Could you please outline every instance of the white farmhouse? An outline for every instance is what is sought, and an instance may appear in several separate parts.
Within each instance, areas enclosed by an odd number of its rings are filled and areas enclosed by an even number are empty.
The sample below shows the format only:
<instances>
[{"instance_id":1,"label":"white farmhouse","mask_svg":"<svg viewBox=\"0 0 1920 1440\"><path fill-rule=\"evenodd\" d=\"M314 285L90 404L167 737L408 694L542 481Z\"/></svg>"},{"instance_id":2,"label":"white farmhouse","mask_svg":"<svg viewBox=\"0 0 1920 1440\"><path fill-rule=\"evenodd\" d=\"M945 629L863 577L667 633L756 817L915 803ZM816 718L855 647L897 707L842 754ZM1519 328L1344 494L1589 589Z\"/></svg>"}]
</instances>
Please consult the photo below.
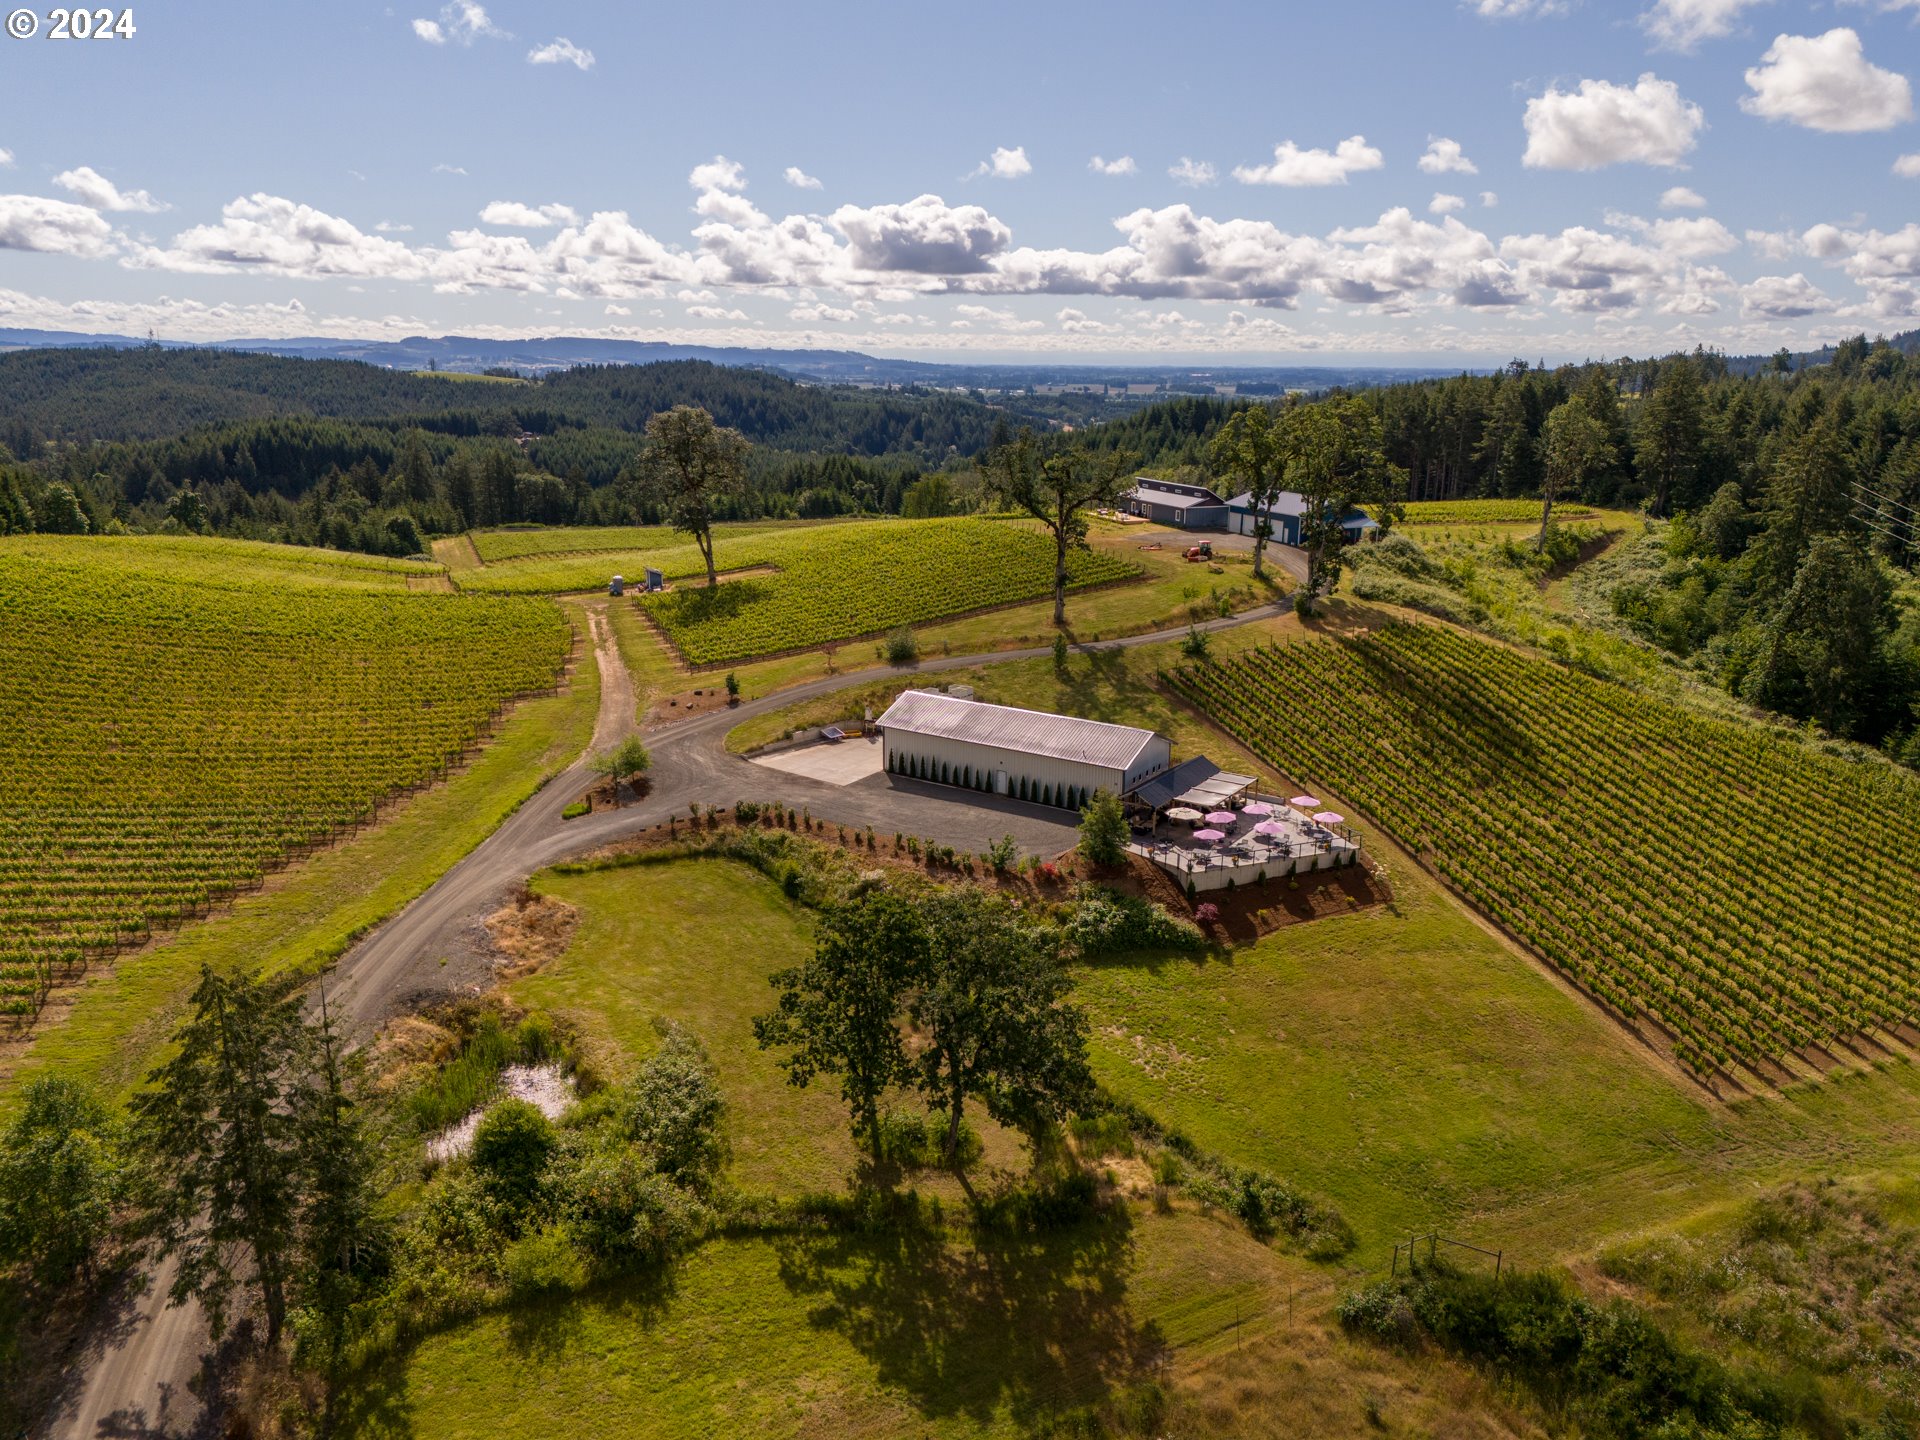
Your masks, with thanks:
<instances>
[{"instance_id":1,"label":"white farmhouse","mask_svg":"<svg viewBox=\"0 0 1920 1440\"><path fill-rule=\"evenodd\" d=\"M985 792L1070 809L1081 808L1097 789L1122 797L1170 767L1170 742L1166 737L1145 729L992 704L931 691L910 690L900 695L875 724L883 738L885 770L891 775Z\"/></svg>"}]
</instances>

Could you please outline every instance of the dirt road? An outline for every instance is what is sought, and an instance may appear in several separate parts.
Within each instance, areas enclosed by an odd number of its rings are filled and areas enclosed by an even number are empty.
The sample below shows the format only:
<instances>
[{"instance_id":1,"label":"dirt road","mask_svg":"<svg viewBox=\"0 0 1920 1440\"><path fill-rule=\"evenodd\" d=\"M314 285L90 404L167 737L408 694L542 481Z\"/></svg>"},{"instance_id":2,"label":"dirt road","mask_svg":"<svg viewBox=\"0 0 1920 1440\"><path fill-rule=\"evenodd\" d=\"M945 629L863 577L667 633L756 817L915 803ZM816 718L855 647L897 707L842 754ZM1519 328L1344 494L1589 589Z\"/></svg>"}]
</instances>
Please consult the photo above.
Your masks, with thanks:
<instances>
[{"instance_id":1,"label":"dirt road","mask_svg":"<svg viewBox=\"0 0 1920 1440\"><path fill-rule=\"evenodd\" d=\"M487 950L483 923L530 874L687 812L690 804L729 805L738 799L777 798L839 823L939 837L959 847L979 850L1008 832L1029 852L1063 849L1074 840L1075 826L1057 810L906 781L841 787L756 766L724 749L725 734L748 717L900 672L877 667L814 680L741 705L650 730L652 790L641 802L566 822L560 812L595 780L585 755L537 793L427 891L349 951L325 980L330 1002L352 1033L363 1040L389 1018L469 984ZM164 1270L125 1318L92 1345L65 1401L41 1430L48 1440L95 1440L103 1436L182 1437L203 1434L215 1421L190 1389L209 1342L198 1306L166 1307ZM589 609L589 626L602 679L593 746L601 751L635 729L633 685L600 607ZM914 673L927 674L1050 655L1051 648L1037 648L922 660ZM1088 655L1176 639L1187 632L1179 628L1075 647ZM1284 613L1276 604L1206 623L1201 630L1222 630Z\"/></svg>"}]
</instances>

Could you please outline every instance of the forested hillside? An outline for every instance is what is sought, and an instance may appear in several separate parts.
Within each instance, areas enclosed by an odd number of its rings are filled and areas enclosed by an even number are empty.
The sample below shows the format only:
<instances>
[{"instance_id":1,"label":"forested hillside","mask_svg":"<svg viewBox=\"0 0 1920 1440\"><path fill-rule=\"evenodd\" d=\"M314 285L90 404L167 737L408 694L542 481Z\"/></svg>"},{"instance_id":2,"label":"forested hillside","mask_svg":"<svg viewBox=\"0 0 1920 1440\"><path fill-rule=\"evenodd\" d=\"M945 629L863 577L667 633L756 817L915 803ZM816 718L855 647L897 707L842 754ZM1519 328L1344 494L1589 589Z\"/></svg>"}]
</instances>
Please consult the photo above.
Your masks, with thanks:
<instances>
[{"instance_id":1,"label":"forested hillside","mask_svg":"<svg viewBox=\"0 0 1920 1440\"><path fill-rule=\"evenodd\" d=\"M601 523L653 518L625 487L647 419L677 404L699 405L752 441L751 490L723 518L897 512L921 470L965 460L985 447L1006 412L959 394L803 385L765 372L692 361L580 368L538 380L454 378L346 362L176 349L63 349L0 355L0 461L12 461L0 486L0 530L31 528L69 533L165 526L396 554L418 551L426 534L500 522Z\"/></svg>"}]
</instances>

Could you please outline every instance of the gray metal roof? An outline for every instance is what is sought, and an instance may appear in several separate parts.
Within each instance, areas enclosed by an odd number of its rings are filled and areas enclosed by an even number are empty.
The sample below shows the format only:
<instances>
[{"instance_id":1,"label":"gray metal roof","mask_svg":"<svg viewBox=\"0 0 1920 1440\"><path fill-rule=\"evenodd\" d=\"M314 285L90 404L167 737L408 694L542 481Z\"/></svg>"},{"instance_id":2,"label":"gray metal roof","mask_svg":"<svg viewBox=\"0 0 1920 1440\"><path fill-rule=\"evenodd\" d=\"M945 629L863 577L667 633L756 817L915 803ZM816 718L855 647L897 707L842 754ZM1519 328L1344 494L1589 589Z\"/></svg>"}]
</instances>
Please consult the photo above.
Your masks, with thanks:
<instances>
[{"instance_id":1,"label":"gray metal roof","mask_svg":"<svg viewBox=\"0 0 1920 1440\"><path fill-rule=\"evenodd\" d=\"M1278 493L1269 509L1269 514L1281 516L1300 516L1304 514L1305 500L1299 493L1287 491ZM1343 528L1377 528L1377 524L1361 510L1352 510L1342 521ZM1226 501L1230 509L1243 513L1252 513L1253 503L1251 492L1246 490Z\"/></svg>"},{"instance_id":2,"label":"gray metal roof","mask_svg":"<svg viewBox=\"0 0 1920 1440\"><path fill-rule=\"evenodd\" d=\"M1176 797L1191 787L1201 783L1220 773L1220 768L1205 756L1195 756L1181 762L1167 771L1137 787L1133 796L1135 800L1152 808L1159 809L1171 805Z\"/></svg>"},{"instance_id":3,"label":"gray metal roof","mask_svg":"<svg viewBox=\"0 0 1920 1440\"><path fill-rule=\"evenodd\" d=\"M1191 496L1159 491L1148 491L1135 493L1136 502L1182 511L1200 508L1224 508L1225 502L1210 496Z\"/></svg>"},{"instance_id":4,"label":"gray metal roof","mask_svg":"<svg viewBox=\"0 0 1920 1440\"><path fill-rule=\"evenodd\" d=\"M1151 730L962 699L934 692L909 690L899 696L876 723L883 730L896 730L1122 770L1134 762L1157 735Z\"/></svg>"}]
</instances>

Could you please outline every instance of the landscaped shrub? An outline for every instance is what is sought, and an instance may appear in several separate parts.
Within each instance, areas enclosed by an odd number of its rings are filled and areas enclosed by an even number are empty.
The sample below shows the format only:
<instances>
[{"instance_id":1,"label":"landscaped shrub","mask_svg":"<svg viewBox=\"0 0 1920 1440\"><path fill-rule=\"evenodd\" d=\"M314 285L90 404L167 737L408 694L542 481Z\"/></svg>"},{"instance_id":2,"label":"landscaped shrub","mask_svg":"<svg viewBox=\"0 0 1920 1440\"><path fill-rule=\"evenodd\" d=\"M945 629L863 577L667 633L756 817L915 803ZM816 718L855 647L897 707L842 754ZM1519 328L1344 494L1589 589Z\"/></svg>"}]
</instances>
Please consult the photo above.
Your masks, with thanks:
<instances>
[{"instance_id":1,"label":"landscaped shrub","mask_svg":"<svg viewBox=\"0 0 1920 1440\"><path fill-rule=\"evenodd\" d=\"M884 657L888 664L902 668L914 665L919 657L918 643L913 631L902 625L890 633L884 645Z\"/></svg>"},{"instance_id":2,"label":"landscaped shrub","mask_svg":"<svg viewBox=\"0 0 1920 1440\"><path fill-rule=\"evenodd\" d=\"M1085 960L1114 954L1145 950L1197 951L1205 947L1206 939L1195 925L1176 918L1145 899L1086 884L1081 887L1065 925L1065 937L1079 958Z\"/></svg>"},{"instance_id":3,"label":"landscaped shrub","mask_svg":"<svg viewBox=\"0 0 1920 1440\"><path fill-rule=\"evenodd\" d=\"M655 1169L646 1156L629 1147L611 1147L588 1152L568 1175L560 1204L580 1244L593 1254L621 1265L653 1266L692 1246L710 1229L713 1216L701 1202Z\"/></svg>"},{"instance_id":4,"label":"landscaped shrub","mask_svg":"<svg viewBox=\"0 0 1920 1440\"><path fill-rule=\"evenodd\" d=\"M681 1026L669 1024L664 1030L661 1046L622 1090L620 1117L625 1135L645 1148L657 1169L677 1182L699 1189L708 1184L723 1162L724 1152L719 1129L724 1104L711 1064L697 1039Z\"/></svg>"},{"instance_id":5,"label":"landscaped shrub","mask_svg":"<svg viewBox=\"0 0 1920 1440\"><path fill-rule=\"evenodd\" d=\"M583 1288L590 1278L591 1262L574 1242L568 1230L564 1226L544 1228L523 1236L508 1247L503 1257L502 1268L508 1291L516 1299L526 1299L544 1294L572 1292Z\"/></svg>"},{"instance_id":6,"label":"landscaped shrub","mask_svg":"<svg viewBox=\"0 0 1920 1440\"><path fill-rule=\"evenodd\" d=\"M523 1212L539 1197L547 1166L558 1143L553 1125L538 1108L523 1100L508 1098L493 1106L483 1117L474 1136L472 1160L489 1194L511 1212Z\"/></svg>"}]
</instances>

